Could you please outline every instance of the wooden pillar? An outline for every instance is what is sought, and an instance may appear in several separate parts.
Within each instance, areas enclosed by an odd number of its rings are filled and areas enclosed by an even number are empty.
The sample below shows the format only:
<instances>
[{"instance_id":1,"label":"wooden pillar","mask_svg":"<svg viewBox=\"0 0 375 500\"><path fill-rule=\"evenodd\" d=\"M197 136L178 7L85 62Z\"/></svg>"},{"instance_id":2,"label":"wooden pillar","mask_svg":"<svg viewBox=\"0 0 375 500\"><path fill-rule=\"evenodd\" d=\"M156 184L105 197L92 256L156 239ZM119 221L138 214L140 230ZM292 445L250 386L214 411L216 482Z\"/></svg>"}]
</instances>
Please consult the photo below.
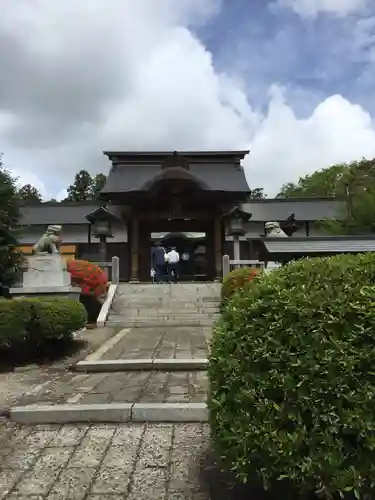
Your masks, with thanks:
<instances>
[{"instance_id":1,"label":"wooden pillar","mask_svg":"<svg viewBox=\"0 0 375 500\"><path fill-rule=\"evenodd\" d=\"M134 217L131 222L131 228L130 257L131 261L130 274L130 282L137 283L139 282L139 223L138 218Z\"/></svg>"},{"instance_id":2,"label":"wooden pillar","mask_svg":"<svg viewBox=\"0 0 375 500\"><path fill-rule=\"evenodd\" d=\"M215 266L215 281L221 281L222 275L222 269L223 247L223 230L222 219L221 215L216 215L214 221L214 244Z\"/></svg>"}]
</instances>

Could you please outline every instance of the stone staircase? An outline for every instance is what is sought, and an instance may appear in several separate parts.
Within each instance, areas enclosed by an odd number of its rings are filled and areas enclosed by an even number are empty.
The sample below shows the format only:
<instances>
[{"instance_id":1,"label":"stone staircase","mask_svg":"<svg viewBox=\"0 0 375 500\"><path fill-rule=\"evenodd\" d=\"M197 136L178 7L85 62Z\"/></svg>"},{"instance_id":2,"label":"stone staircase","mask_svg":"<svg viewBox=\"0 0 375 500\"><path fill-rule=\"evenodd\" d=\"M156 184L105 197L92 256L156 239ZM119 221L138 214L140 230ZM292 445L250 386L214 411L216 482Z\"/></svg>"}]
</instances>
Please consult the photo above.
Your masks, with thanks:
<instances>
[{"instance_id":1,"label":"stone staircase","mask_svg":"<svg viewBox=\"0 0 375 500\"><path fill-rule=\"evenodd\" d=\"M156 326L211 326L217 317L220 303L220 283L181 283L177 284L120 284L107 319L106 325L111 326L137 327Z\"/></svg>"}]
</instances>

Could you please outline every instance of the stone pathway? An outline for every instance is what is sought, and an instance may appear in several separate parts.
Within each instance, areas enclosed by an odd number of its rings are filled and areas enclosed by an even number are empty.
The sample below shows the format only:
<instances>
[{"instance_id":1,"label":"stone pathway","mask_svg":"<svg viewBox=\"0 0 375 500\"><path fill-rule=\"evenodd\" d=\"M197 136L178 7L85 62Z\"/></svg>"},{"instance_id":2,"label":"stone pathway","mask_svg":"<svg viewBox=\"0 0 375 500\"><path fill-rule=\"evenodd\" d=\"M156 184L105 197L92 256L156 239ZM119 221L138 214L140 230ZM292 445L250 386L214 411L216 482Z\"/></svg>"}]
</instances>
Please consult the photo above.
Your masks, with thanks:
<instances>
[{"instance_id":1,"label":"stone pathway","mask_svg":"<svg viewBox=\"0 0 375 500\"><path fill-rule=\"evenodd\" d=\"M13 500L95 500L140 500L144 499L165 500L209 500L201 479L201 462L204 458L209 444L207 424L138 424L134 423L90 425L59 425L18 427L10 422L0 423L0 499ZM119 342L101 355L101 360L136 359L171 359L206 358L212 323L217 312L219 284L190 284L182 285L147 285L121 285L111 316L112 322L120 328L131 326ZM120 403L205 403L208 385L205 371L147 371L88 373L78 373L61 370L61 366L42 371L31 389L8 401L19 406L34 404L39 406L61 404L81 405ZM32 376L33 371L15 375L26 378Z\"/></svg>"},{"instance_id":2,"label":"stone pathway","mask_svg":"<svg viewBox=\"0 0 375 500\"><path fill-rule=\"evenodd\" d=\"M119 359L145 359L154 358L158 359L169 358L181 359L192 358L205 358L207 355L207 346L211 333L212 327L176 327L165 326L163 327L153 327L133 328L129 330L118 344L104 354L101 359L106 359L110 360Z\"/></svg>"},{"instance_id":3,"label":"stone pathway","mask_svg":"<svg viewBox=\"0 0 375 500\"><path fill-rule=\"evenodd\" d=\"M208 500L209 496L201 479L201 461L206 453L208 441L208 429L206 425L149 424L81 425L18 427L8 423L0 436L0 498L6 500L135 500Z\"/></svg>"},{"instance_id":4,"label":"stone pathway","mask_svg":"<svg viewBox=\"0 0 375 500\"><path fill-rule=\"evenodd\" d=\"M88 404L148 402L153 403L205 403L208 386L206 371L177 372L153 371L110 372L84 374L67 371L55 370L51 368L44 371L40 370L36 373L8 374L8 380L18 379L17 388L23 387L20 380L27 384L28 391L20 390L16 400L8 401L14 405L23 406L31 404ZM101 359L155 359L171 358L178 359L207 357L207 343L209 339L211 327L160 327L158 328L133 328L128 330L120 342L104 354Z\"/></svg>"}]
</instances>

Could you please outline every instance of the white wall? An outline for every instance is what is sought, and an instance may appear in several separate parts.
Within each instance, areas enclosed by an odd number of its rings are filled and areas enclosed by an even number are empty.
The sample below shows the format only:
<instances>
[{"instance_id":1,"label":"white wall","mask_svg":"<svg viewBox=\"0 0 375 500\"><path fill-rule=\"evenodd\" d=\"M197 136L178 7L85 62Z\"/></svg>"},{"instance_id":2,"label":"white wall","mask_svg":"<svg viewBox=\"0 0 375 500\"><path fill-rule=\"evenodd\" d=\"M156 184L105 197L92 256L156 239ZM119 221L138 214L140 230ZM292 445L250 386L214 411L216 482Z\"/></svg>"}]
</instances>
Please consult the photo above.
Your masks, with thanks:
<instances>
[{"instance_id":1,"label":"white wall","mask_svg":"<svg viewBox=\"0 0 375 500\"><path fill-rule=\"evenodd\" d=\"M67 225L63 226L63 231L62 235L63 243L73 244L84 243L88 243L88 224L79 224L75 225ZM23 229L19 239L20 243L25 245L30 244L35 244L43 234L47 226L42 226L30 226ZM108 243L122 243L128 241L128 237L127 226L120 223L112 225L112 233L114 237L107 239ZM98 238L91 237L91 242L94 243L98 242Z\"/></svg>"}]
</instances>

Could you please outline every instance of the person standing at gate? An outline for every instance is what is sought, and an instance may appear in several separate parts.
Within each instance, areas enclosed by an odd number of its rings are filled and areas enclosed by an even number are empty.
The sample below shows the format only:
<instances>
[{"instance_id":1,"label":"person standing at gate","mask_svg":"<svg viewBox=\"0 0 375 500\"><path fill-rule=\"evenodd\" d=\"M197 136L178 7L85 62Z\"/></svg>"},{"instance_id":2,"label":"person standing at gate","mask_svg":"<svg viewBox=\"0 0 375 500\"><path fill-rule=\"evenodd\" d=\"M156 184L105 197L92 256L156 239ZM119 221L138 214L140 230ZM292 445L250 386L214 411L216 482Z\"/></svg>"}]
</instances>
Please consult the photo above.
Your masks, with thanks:
<instances>
[{"instance_id":1,"label":"person standing at gate","mask_svg":"<svg viewBox=\"0 0 375 500\"><path fill-rule=\"evenodd\" d=\"M157 283L160 283L164 281L165 270L166 258L166 253L165 249L160 242L156 242L152 250L152 268L155 269L155 278Z\"/></svg>"},{"instance_id":2,"label":"person standing at gate","mask_svg":"<svg viewBox=\"0 0 375 500\"><path fill-rule=\"evenodd\" d=\"M180 258L180 256L175 247L171 247L173 248L167 253L167 259L168 279L170 283L172 280L172 274L176 283L178 280L178 270Z\"/></svg>"}]
</instances>

